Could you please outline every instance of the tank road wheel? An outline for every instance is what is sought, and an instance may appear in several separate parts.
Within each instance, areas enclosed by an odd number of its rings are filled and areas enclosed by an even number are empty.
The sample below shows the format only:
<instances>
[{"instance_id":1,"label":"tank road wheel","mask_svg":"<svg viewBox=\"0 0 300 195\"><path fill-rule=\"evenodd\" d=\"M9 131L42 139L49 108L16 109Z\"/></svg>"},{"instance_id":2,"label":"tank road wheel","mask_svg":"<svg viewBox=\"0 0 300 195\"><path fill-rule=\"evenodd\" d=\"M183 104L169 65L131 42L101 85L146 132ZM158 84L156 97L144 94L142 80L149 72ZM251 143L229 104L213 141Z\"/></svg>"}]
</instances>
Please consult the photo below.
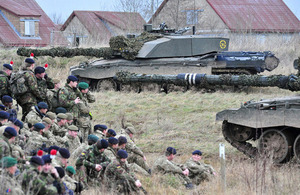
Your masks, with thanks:
<instances>
[{"instance_id":1,"label":"tank road wheel","mask_svg":"<svg viewBox=\"0 0 300 195\"><path fill-rule=\"evenodd\" d=\"M147 82L146 84L142 84L141 89L143 92L153 92L157 93L161 91L161 86L159 84L151 83L148 84Z\"/></svg>"},{"instance_id":2,"label":"tank road wheel","mask_svg":"<svg viewBox=\"0 0 300 195\"><path fill-rule=\"evenodd\" d=\"M168 91L165 93L176 92L186 92L188 88L186 87L188 86L177 86L173 84L167 84L166 89L164 90Z\"/></svg>"},{"instance_id":3,"label":"tank road wheel","mask_svg":"<svg viewBox=\"0 0 300 195\"><path fill-rule=\"evenodd\" d=\"M120 87L120 91L125 92L129 92L140 93L142 89L141 90L141 85L139 84L125 84L127 85L121 84Z\"/></svg>"},{"instance_id":4,"label":"tank road wheel","mask_svg":"<svg viewBox=\"0 0 300 195\"><path fill-rule=\"evenodd\" d=\"M238 125L231 125L230 132L231 135L233 139L237 141L242 142L246 141L252 138L254 134L254 132L252 128L242 126Z\"/></svg>"},{"instance_id":5,"label":"tank road wheel","mask_svg":"<svg viewBox=\"0 0 300 195\"><path fill-rule=\"evenodd\" d=\"M117 86L115 82L114 83L113 79L102 79L104 80L99 80L96 85L95 88L95 89L97 92L102 91L107 91L116 90L116 86Z\"/></svg>"},{"instance_id":6,"label":"tank road wheel","mask_svg":"<svg viewBox=\"0 0 300 195\"><path fill-rule=\"evenodd\" d=\"M258 142L258 147L260 154L262 154L272 158L274 163L282 163L287 162L291 159L292 155L292 151L293 143L292 136L290 135L285 131L281 131L276 129L269 129L263 133Z\"/></svg>"},{"instance_id":7,"label":"tank road wheel","mask_svg":"<svg viewBox=\"0 0 300 195\"><path fill-rule=\"evenodd\" d=\"M294 143L293 149L294 153L295 156L298 163L300 163L300 135L298 135Z\"/></svg>"}]
</instances>

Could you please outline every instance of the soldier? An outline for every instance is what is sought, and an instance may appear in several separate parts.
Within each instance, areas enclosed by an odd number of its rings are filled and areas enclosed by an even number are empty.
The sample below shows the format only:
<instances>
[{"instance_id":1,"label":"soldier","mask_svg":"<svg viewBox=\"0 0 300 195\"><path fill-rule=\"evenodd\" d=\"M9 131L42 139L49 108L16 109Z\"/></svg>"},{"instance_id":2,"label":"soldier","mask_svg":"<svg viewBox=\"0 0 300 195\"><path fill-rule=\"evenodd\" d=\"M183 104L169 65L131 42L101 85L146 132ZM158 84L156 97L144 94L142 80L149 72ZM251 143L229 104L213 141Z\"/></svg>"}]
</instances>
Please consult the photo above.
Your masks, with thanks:
<instances>
[{"instance_id":1,"label":"soldier","mask_svg":"<svg viewBox=\"0 0 300 195\"><path fill-rule=\"evenodd\" d=\"M50 194L57 194L58 192L57 188L53 185L55 181L55 180L59 179L59 175L56 169L51 165L52 159L50 155L48 153L47 155L43 155L42 158L45 164L43 165L43 169L41 175L40 174L40 179L45 182L45 187L49 193Z\"/></svg>"},{"instance_id":2,"label":"soldier","mask_svg":"<svg viewBox=\"0 0 300 195\"><path fill-rule=\"evenodd\" d=\"M58 194L74 194L74 191L73 190L69 189L67 186L66 182L63 180L65 180L65 176L69 176L65 174L66 170L60 167L55 167L55 168L59 174L60 180L55 181L57 182L56 185L59 189ZM76 192L80 193L82 191L75 191Z\"/></svg>"},{"instance_id":3,"label":"soldier","mask_svg":"<svg viewBox=\"0 0 300 195\"><path fill-rule=\"evenodd\" d=\"M17 159L19 163L23 163L23 165L26 161L25 156L26 158L25 153L22 147L24 147L24 146L26 142L26 138L24 136L20 135L20 131L23 127L23 123L17 119L12 125L12 126L17 132L17 137L16 137L14 142L11 144L12 152L12 157L16 158Z\"/></svg>"},{"instance_id":4,"label":"soldier","mask_svg":"<svg viewBox=\"0 0 300 195\"><path fill-rule=\"evenodd\" d=\"M60 84L60 80L58 79L53 79L54 87L55 88L47 90L47 97L49 104L49 110L53 111L53 113L58 106L57 96L58 92L61 87Z\"/></svg>"},{"instance_id":5,"label":"soldier","mask_svg":"<svg viewBox=\"0 0 300 195\"><path fill-rule=\"evenodd\" d=\"M133 135L135 132L135 130L133 126L129 126L128 124L125 130L125 134L123 133L121 133L121 135L126 137L127 138L127 142L125 148L126 152L128 153L128 157L127 161L131 164L134 163L144 169L147 173L151 174L151 170L149 166L146 161L146 157L145 156L140 148L136 146L133 139Z\"/></svg>"},{"instance_id":6,"label":"soldier","mask_svg":"<svg viewBox=\"0 0 300 195\"><path fill-rule=\"evenodd\" d=\"M43 98L38 97L37 100L37 102L48 102L47 95L47 89L53 89L54 87L54 83L53 81L45 72L46 69L43 67L37 66L34 70L35 77L37 78L37 83L40 93L40 95L41 93Z\"/></svg>"},{"instance_id":7,"label":"soldier","mask_svg":"<svg viewBox=\"0 0 300 195\"><path fill-rule=\"evenodd\" d=\"M56 156L52 161L53 166L56 167L60 167L64 169L68 166L68 160L70 157L70 153L68 149L64 148L59 148L58 152L57 152ZM63 178L63 182L66 184L67 188L71 190L76 192L79 191L81 184L67 175L66 174Z\"/></svg>"},{"instance_id":8,"label":"soldier","mask_svg":"<svg viewBox=\"0 0 300 195\"><path fill-rule=\"evenodd\" d=\"M32 70L33 70L35 65L35 61L31 58L27 58L25 61L25 66L21 69L23 70L17 74L22 74L22 77L24 81L23 85L25 86L23 87L27 87L27 91L23 93L18 94L14 94L18 104L22 107L22 112L23 116L22 117L22 121L24 121L26 116L30 111L32 106L36 105L37 103L37 98L40 99L45 99L46 97L42 96L45 94L40 93L40 91L38 87L37 80Z\"/></svg>"},{"instance_id":9,"label":"soldier","mask_svg":"<svg viewBox=\"0 0 300 195\"><path fill-rule=\"evenodd\" d=\"M42 120L45 116L47 111L48 111L48 107L47 103L43 102L39 102L37 105L32 107L30 112L26 115L25 120L26 124L27 123L35 124L32 122L37 121L41 122Z\"/></svg>"},{"instance_id":10,"label":"soldier","mask_svg":"<svg viewBox=\"0 0 300 195\"><path fill-rule=\"evenodd\" d=\"M153 166L153 172L158 173L167 174L171 174L175 176L185 185L187 189L192 189L193 187L193 185L191 181L188 177L189 173L189 170L184 167L173 162L172 161L174 158L176 154L176 149L172 147L168 147L165 153L165 156L162 156L158 158L155 162Z\"/></svg>"},{"instance_id":11,"label":"soldier","mask_svg":"<svg viewBox=\"0 0 300 195\"><path fill-rule=\"evenodd\" d=\"M116 159L117 158L118 144L119 143L118 139L114 138L115 137L110 137L108 140L108 147L104 152L107 157L112 161Z\"/></svg>"},{"instance_id":12,"label":"soldier","mask_svg":"<svg viewBox=\"0 0 300 195\"><path fill-rule=\"evenodd\" d=\"M64 87L59 90L58 97L58 102L60 106L61 106L68 110L67 111L72 113L74 118L77 119L78 117L78 107L77 105L80 101L81 94L79 90L77 89L78 79L76 76L70 75L67 80L67 82Z\"/></svg>"},{"instance_id":13,"label":"soldier","mask_svg":"<svg viewBox=\"0 0 300 195\"><path fill-rule=\"evenodd\" d=\"M46 137L46 136L44 133L45 125L42 123L37 123L33 125L33 130L31 133L30 138L26 144L24 148L25 152L26 153L31 155L35 155L35 154L37 150L42 148L45 145L51 145L51 144L53 141Z\"/></svg>"},{"instance_id":14,"label":"soldier","mask_svg":"<svg viewBox=\"0 0 300 195\"><path fill-rule=\"evenodd\" d=\"M72 113L64 113L67 115L67 119L66 128L70 125L73 125L73 117Z\"/></svg>"},{"instance_id":15,"label":"soldier","mask_svg":"<svg viewBox=\"0 0 300 195\"><path fill-rule=\"evenodd\" d=\"M108 129L106 133L106 135L104 139L108 139L110 137L115 137L117 135L115 131L116 130L110 129Z\"/></svg>"},{"instance_id":16,"label":"soldier","mask_svg":"<svg viewBox=\"0 0 300 195\"><path fill-rule=\"evenodd\" d=\"M11 96L10 85L10 81L9 83L11 72L12 74L13 69L12 65L8 64L3 64L3 71L0 71L0 98L1 98L5 95L7 95Z\"/></svg>"},{"instance_id":17,"label":"soldier","mask_svg":"<svg viewBox=\"0 0 300 195\"><path fill-rule=\"evenodd\" d=\"M202 152L200 150L196 150L192 153L192 157L185 163L185 165L189 170L189 177L193 182L195 185L199 185L202 182L211 178L211 176L216 175L216 173L212 167L213 166L208 165L204 163L200 162L202 156Z\"/></svg>"},{"instance_id":18,"label":"soldier","mask_svg":"<svg viewBox=\"0 0 300 195\"><path fill-rule=\"evenodd\" d=\"M118 158L114 160L111 164L108 165L106 170L105 173L106 182L108 187L115 193L130 194L134 193L138 193L140 189L142 186L141 182L136 178L133 172L132 173L126 163L126 160L128 156L127 152L124 150L120 149L117 153Z\"/></svg>"},{"instance_id":19,"label":"soldier","mask_svg":"<svg viewBox=\"0 0 300 195\"><path fill-rule=\"evenodd\" d=\"M8 96L9 95L4 95L2 98L2 102L5 107L3 110L9 113L10 115L8 120L13 122L14 121L17 119L17 113L18 109L13 106L13 101L12 97Z\"/></svg>"},{"instance_id":20,"label":"soldier","mask_svg":"<svg viewBox=\"0 0 300 195\"><path fill-rule=\"evenodd\" d=\"M93 135L88 135L88 145L87 145L84 143L81 144L80 147L79 147L75 150L73 152L71 156L79 156L82 152L86 150L91 146L96 143L99 139L97 136Z\"/></svg>"},{"instance_id":21,"label":"soldier","mask_svg":"<svg viewBox=\"0 0 300 195\"><path fill-rule=\"evenodd\" d=\"M88 84L84 82L80 82L78 85L78 87L82 95L81 96L81 100L78 104L79 112L77 123L81 131L81 135L84 142L87 142L87 138L89 134L92 134L92 127L91 122L92 116L90 110L89 103L93 103L95 102L95 98L94 95L92 95L88 88L89 86Z\"/></svg>"},{"instance_id":22,"label":"soldier","mask_svg":"<svg viewBox=\"0 0 300 195\"><path fill-rule=\"evenodd\" d=\"M6 127L3 133L3 135L0 140L0 158L4 157L5 156L11 156L12 154L12 150L11 145L15 140L16 135L17 137L17 131L12 127Z\"/></svg>"},{"instance_id":23,"label":"soldier","mask_svg":"<svg viewBox=\"0 0 300 195\"><path fill-rule=\"evenodd\" d=\"M94 135L95 135L101 139L105 139L107 131L107 129L108 129L106 125L104 125L98 124L94 126Z\"/></svg>"},{"instance_id":24,"label":"soldier","mask_svg":"<svg viewBox=\"0 0 300 195\"><path fill-rule=\"evenodd\" d=\"M57 116L57 122L56 126L53 127L56 127L51 129L53 134L56 136L64 137L67 131L67 129L65 129L65 125L67 121L67 115L62 113L59 113Z\"/></svg>"},{"instance_id":25,"label":"soldier","mask_svg":"<svg viewBox=\"0 0 300 195\"><path fill-rule=\"evenodd\" d=\"M56 120L57 117L55 113L49 111L49 112L46 113L46 117L50 118L52 122L51 126L49 130L51 132L54 134L53 132L58 131L59 127Z\"/></svg>"},{"instance_id":26,"label":"soldier","mask_svg":"<svg viewBox=\"0 0 300 195\"><path fill-rule=\"evenodd\" d=\"M80 140L78 136L78 127L74 125L72 125L68 127L68 131L67 135L63 138L65 142L64 144L68 150L69 150L71 154L72 153L81 145Z\"/></svg>"},{"instance_id":27,"label":"soldier","mask_svg":"<svg viewBox=\"0 0 300 195\"><path fill-rule=\"evenodd\" d=\"M87 175L87 181L89 184L98 186L102 184L99 182L99 178L103 177L104 172L107 166L111 161L104 153L104 150L108 147L108 143L106 140L102 139L97 141L97 143L92 146L86 151L81 154L77 159L76 164L76 169L82 171L84 171L81 167L84 166L84 167L86 171L85 171L85 175Z\"/></svg>"},{"instance_id":28,"label":"soldier","mask_svg":"<svg viewBox=\"0 0 300 195\"><path fill-rule=\"evenodd\" d=\"M53 145L57 145L59 143L64 144L65 140L59 136L57 136L53 135L53 134L50 130L50 129L52 125L52 120L47 117L44 117L42 121L44 121L41 123L43 123L45 127L43 132L43 136L49 139L50 143L48 144Z\"/></svg>"},{"instance_id":29,"label":"soldier","mask_svg":"<svg viewBox=\"0 0 300 195\"><path fill-rule=\"evenodd\" d=\"M14 176L16 172L17 168L17 161L15 158L9 157L3 157L0 162L2 170L1 177L0 193L3 194L12 194L23 195L24 193L20 184L17 182L15 177Z\"/></svg>"},{"instance_id":30,"label":"soldier","mask_svg":"<svg viewBox=\"0 0 300 195\"><path fill-rule=\"evenodd\" d=\"M42 158L37 156L33 156L30 160L30 164L31 166L24 170L20 176L18 176L18 179L22 185L22 190L27 194L48 194L48 192L46 188L45 189L46 184L47 183L40 178L40 173L42 172L43 168L44 162Z\"/></svg>"}]
</instances>

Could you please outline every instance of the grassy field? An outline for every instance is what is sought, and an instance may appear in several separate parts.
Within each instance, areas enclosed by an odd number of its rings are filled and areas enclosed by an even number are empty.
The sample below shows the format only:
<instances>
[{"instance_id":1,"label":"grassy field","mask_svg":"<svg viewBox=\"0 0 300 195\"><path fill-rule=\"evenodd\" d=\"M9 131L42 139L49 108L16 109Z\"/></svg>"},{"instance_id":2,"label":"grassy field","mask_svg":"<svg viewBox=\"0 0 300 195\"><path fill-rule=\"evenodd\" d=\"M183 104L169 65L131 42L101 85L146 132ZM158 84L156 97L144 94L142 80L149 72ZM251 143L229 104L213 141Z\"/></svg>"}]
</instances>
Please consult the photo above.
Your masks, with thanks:
<instances>
[{"instance_id":1,"label":"grassy field","mask_svg":"<svg viewBox=\"0 0 300 195\"><path fill-rule=\"evenodd\" d=\"M116 92L111 91L95 93L97 101L92 106L92 111L94 118L93 123L107 124L111 128L119 131L122 119L132 123L137 131L136 142L146 154L149 165L152 165L156 158L161 155L168 146L176 147L178 154L174 161L184 163L195 149L200 149L203 153L203 161L212 165L219 174L220 167L218 149L219 143L225 143L226 151L226 177L227 185L225 194L298 194L300 187L300 172L297 164L292 163L281 166L276 166L263 159L257 160L249 159L224 141L221 131L221 122L215 122L216 113L228 108L238 108L241 103L252 99L257 100L276 97L295 95L298 93L274 88L251 88L248 93L236 93L220 91L213 93L205 93L190 91L185 93L175 92L169 94L149 92L136 93ZM231 38L230 50L257 51L271 50L281 61L280 66L271 73L264 74L284 74L297 73L293 70L292 61L300 56L300 39L298 34L290 39L269 39L262 44L253 38L249 40L245 37ZM188 191L173 178L164 178L158 175L152 175L152 177L139 176L140 180L147 191L151 194L223 194L220 181L220 175L216 176L211 182L205 182L194 190ZM82 56L69 59L63 58L40 57L36 59L37 65L49 64L50 66L47 72L51 77L60 79L64 83L71 65L77 65L80 61L93 60ZM25 58L16 55L16 49L0 50L0 58L3 63L14 61L15 67L19 67ZM92 189L83 194L98 194L98 189Z\"/></svg>"},{"instance_id":2,"label":"grassy field","mask_svg":"<svg viewBox=\"0 0 300 195\"><path fill-rule=\"evenodd\" d=\"M212 165L218 173L220 169L220 164L218 154L219 143L225 143L227 164L226 169L227 185L226 194L283 194L297 192L300 186L293 181L298 181L299 168L294 163L282 166L275 166L265 160L253 160L249 159L228 144L223 138L221 131L221 122L216 122L215 117L216 113L227 108L238 108L242 102L252 99L257 100L282 96L296 95L296 93L284 90L280 90L275 88L252 88L250 93L225 93L221 91L213 93L199 93L191 91L166 94L149 92L143 93L127 93L113 92L95 93L97 101L93 106L94 123L100 123L107 124L112 128L117 130L120 129L122 119L132 123L137 129L136 141L146 154L150 165L154 162L157 157L163 154L164 150L169 146L175 147L178 153L177 162L184 163L190 156L192 151L199 148L204 154L204 162ZM222 194L220 176L218 176L210 182L207 182L192 191L187 191L176 181L174 181L170 178L165 178L155 175L150 178L139 176L146 189L152 194Z\"/></svg>"}]
</instances>

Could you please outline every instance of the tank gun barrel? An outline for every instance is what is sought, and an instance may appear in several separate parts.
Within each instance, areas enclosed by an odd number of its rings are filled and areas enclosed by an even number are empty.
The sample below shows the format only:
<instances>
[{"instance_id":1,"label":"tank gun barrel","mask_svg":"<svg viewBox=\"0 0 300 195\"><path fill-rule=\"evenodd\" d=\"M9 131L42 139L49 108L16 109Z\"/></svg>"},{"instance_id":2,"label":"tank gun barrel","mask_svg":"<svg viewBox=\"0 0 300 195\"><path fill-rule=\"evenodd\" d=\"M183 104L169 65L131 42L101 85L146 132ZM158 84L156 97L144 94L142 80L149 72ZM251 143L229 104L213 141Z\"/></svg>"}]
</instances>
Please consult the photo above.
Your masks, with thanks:
<instances>
[{"instance_id":1,"label":"tank gun barrel","mask_svg":"<svg viewBox=\"0 0 300 195\"><path fill-rule=\"evenodd\" d=\"M202 74L184 73L176 75L159 75L155 74L149 75L137 74L126 72L118 72L114 78L115 81L123 84L138 83L145 83L168 84L172 84L180 86L195 86L200 88L204 88L210 86L218 85L235 86L245 86L268 87L276 87L289 90L294 91L300 90L300 81L297 76L292 75L288 76L282 75L262 76L256 75L210 75Z\"/></svg>"}]
</instances>

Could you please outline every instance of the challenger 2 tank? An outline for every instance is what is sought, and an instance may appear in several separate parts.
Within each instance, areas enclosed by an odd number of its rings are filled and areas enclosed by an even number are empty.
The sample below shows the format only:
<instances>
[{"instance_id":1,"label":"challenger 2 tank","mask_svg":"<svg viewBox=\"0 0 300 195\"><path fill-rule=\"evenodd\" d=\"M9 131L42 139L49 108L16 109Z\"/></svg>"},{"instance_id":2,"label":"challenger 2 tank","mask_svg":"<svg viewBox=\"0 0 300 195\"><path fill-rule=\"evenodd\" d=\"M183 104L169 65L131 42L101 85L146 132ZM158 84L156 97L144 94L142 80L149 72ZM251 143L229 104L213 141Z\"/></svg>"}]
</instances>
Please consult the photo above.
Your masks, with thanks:
<instances>
[{"instance_id":1,"label":"challenger 2 tank","mask_svg":"<svg viewBox=\"0 0 300 195\"><path fill-rule=\"evenodd\" d=\"M70 68L70 73L91 84L95 89L99 91L103 89L122 89L120 83L116 82L112 79L118 72L125 71L133 72L139 74L168 74L172 75L187 72L197 72L220 75L225 74L256 74L266 70L271 71L278 66L279 60L270 52L228 52L229 39L223 38L207 38L196 36L165 36L165 37L145 43L139 51L134 60L129 60L121 58L109 59L102 59L94 61L90 63L85 63Z\"/></svg>"},{"instance_id":2,"label":"challenger 2 tank","mask_svg":"<svg viewBox=\"0 0 300 195\"><path fill-rule=\"evenodd\" d=\"M142 35L135 38L126 38L122 36L112 37L110 40L110 47L104 48L78 48L72 49L64 48L36 49L18 48L17 55L29 56L31 52L36 56L43 56L48 55L54 57L71 57L79 55L96 57L101 59L90 62L84 62L70 68L70 74L77 76L81 80L89 83L94 89L99 90L115 89L119 90L123 88L121 84L114 81L113 78L117 72L126 71L133 72L139 74L168 74L172 75L187 72L197 72L220 75L225 74L255 74L260 73L266 70L271 71L278 66L279 61L272 52L268 51L262 52L256 52L228 51L229 43L229 39L220 37L205 37L198 35L181 35L185 30L176 31L173 29L167 29L165 24L155 31L150 25L145 26L145 30L152 33L143 32Z\"/></svg>"}]
</instances>

